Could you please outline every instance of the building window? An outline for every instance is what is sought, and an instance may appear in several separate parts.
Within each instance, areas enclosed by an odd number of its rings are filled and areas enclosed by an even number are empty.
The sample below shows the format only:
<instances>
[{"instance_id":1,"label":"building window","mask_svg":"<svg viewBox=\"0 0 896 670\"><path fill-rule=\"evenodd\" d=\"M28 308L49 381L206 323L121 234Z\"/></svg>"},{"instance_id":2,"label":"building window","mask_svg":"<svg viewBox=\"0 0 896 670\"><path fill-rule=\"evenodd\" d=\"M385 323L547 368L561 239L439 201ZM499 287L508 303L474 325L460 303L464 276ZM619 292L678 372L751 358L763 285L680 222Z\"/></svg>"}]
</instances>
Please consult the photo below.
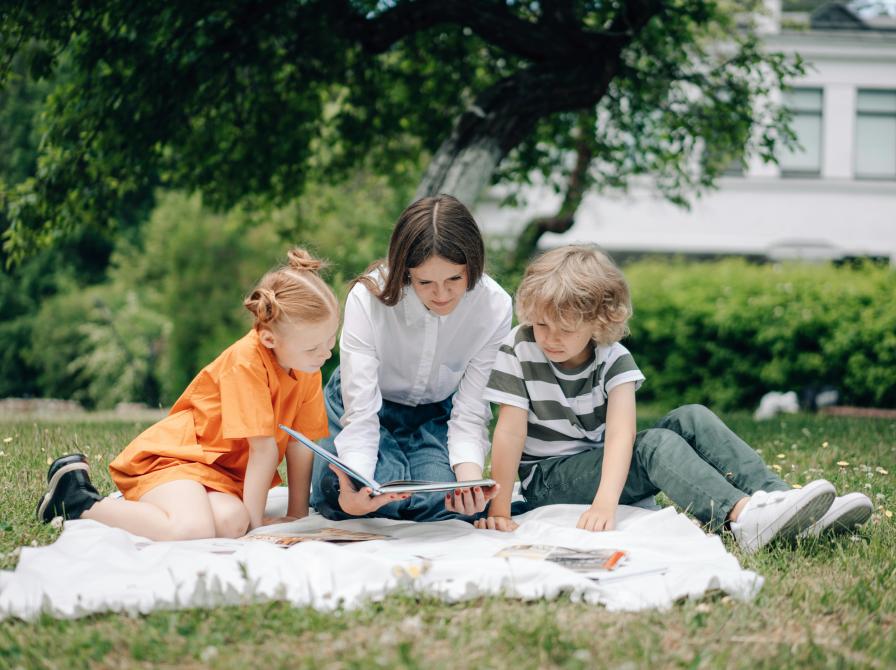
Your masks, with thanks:
<instances>
[{"instance_id":1,"label":"building window","mask_svg":"<svg viewBox=\"0 0 896 670\"><path fill-rule=\"evenodd\" d=\"M856 150L855 175L859 178L875 178L892 179L896 178L896 90L860 90L857 94L856 127Z\"/></svg>"},{"instance_id":2,"label":"building window","mask_svg":"<svg viewBox=\"0 0 896 670\"><path fill-rule=\"evenodd\" d=\"M797 138L798 146L790 150L784 149L778 159L782 175L789 176L819 176L821 171L822 145L822 110L823 98L821 89L809 88L798 88L785 93L783 103L793 114L792 126Z\"/></svg>"}]
</instances>

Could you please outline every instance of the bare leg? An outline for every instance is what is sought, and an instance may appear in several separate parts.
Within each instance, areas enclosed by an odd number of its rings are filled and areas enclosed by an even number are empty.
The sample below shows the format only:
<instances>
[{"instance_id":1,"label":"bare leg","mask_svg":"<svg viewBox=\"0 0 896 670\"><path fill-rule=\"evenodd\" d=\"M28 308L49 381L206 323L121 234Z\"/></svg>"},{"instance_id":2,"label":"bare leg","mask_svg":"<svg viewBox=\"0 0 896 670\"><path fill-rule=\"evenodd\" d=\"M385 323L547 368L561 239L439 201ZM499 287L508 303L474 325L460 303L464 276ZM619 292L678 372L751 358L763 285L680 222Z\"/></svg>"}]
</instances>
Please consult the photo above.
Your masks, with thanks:
<instances>
[{"instance_id":1,"label":"bare leg","mask_svg":"<svg viewBox=\"0 0 896 670\"><path fill-rule=\"evenodd\" d=\"M149 491L138 502L119 499L105 499L98 502L83 513L82 518L92 519L153 540L179 540L208 538L216 536L216 525L209 494L200 482L189 480L177 480L160 485Z\"/></svg>"},{"instance_id":2,"label":"bare leg","mask_svg":"<svg viewBox=\"0 0 896 670\"><path fill-rule=\"evenodd\" d=\"M210 490L207 494L213 517L216 537L235 538L243 536L248 530L250 522L250 516L248 510L240 499L233 495Z\"/></svg>"},{"instance_id":3,"label":"bare leg","mask_svg":"<svg viewBox=\"0 0 896 670\"><path fill-rule=\"evenodd\" d=\"M748 495L747 497L741 498L732 508L728 516L728 520L737 522L741 512L746 505L750 498Z\"/></svg>"}]
</instances>

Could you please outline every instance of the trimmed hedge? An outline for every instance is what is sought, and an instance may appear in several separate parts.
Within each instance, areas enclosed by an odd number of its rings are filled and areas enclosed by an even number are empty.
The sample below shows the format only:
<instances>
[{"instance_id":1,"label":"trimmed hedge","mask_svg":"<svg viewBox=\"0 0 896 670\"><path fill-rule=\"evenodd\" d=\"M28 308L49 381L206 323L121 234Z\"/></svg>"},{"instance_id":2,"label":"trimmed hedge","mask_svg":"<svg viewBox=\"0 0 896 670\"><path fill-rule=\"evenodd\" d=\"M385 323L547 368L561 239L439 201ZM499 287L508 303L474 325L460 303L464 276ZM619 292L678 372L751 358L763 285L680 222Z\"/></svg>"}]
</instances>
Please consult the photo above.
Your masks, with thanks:
<instances>
[{"instance_id":1,"label":"trimmed hedge","mask_svg":"<svg viewBox=\"0 0 896 670\"><path fill-rule=\"evenodd\" d=\"M624 341L647 377L639 398L697 402L723 409L754 407L764 392L830 385L840 390L840 404L896 407L896 272L893 268L870 265L844 266L799 264L757 265L730 259L710 263L639 261L623 268L633 290L634 316L631 322L632 335Z\"/></svg>"}]
</instances>

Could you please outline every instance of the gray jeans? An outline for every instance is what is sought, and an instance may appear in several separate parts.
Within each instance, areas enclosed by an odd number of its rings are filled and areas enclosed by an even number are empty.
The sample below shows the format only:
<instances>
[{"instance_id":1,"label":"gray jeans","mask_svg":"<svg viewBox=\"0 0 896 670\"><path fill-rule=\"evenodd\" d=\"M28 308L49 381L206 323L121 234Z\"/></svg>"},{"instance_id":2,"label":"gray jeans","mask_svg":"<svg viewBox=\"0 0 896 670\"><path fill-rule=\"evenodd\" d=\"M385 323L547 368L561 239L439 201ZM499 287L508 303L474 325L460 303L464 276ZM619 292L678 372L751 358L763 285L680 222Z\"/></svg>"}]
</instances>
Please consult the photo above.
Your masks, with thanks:
<instances>
[{"instance_id":1,"label":"gray jeans","mask_svg":"<svg viewBox=\"0 0 896 670\"><path fill-rule=\"evenodd\" d=\"M730 510L740 499L757 491L783 491L792 488L769 469L755 451L726 426L713 412L701 405L687 405L672 411L652 428L638 433L635 440L632 462L620 499L620 504L631 504L662 491L680 507L693 515L713 531L718 531L724 524ZM532 476L522 491L530 508L551 504L591 504L600 482L604 450L602 445L574 455L521 464L519 473L521 482Z\"/></svg>"}]
</instances>

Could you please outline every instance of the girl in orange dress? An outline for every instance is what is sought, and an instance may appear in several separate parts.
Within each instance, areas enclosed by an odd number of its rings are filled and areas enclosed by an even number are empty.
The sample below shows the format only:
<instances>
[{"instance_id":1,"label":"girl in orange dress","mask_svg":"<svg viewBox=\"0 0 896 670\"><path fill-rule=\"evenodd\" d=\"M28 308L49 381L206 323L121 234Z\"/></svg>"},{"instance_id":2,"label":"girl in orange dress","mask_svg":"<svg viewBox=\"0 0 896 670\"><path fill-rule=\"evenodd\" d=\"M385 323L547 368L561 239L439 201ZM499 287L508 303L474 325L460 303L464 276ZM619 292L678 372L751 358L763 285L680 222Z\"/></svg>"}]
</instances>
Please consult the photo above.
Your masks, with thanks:
<instances>
[{"instance_id":1,"label":"girl in orange dress","mask_svg":"<svg viewBox=\"0 0 896 670\"><path fill-rule=\"evenodd\" d=\"M91 519L155 540L170 540L241 536L249 529L261 525L268 490L281 482L276 469L285 456L289 481L288 517L307 516L312 454L277 427L279 423L294 426L314 440L328 435L327 420L322 395L320 366L330 357L339 324L338 301L316 271L322 264L300 248L290 250L288 264L265 275L243 304L255 317L254 328L200 371L172 408L168 416L142 433L110 463L110 473L125 499L102 498L90 482L84 455L72 454L57 459L48 470L48 491L38 504L38 517L46 523L56 516Z\"/></svg>"}]
</instances>

